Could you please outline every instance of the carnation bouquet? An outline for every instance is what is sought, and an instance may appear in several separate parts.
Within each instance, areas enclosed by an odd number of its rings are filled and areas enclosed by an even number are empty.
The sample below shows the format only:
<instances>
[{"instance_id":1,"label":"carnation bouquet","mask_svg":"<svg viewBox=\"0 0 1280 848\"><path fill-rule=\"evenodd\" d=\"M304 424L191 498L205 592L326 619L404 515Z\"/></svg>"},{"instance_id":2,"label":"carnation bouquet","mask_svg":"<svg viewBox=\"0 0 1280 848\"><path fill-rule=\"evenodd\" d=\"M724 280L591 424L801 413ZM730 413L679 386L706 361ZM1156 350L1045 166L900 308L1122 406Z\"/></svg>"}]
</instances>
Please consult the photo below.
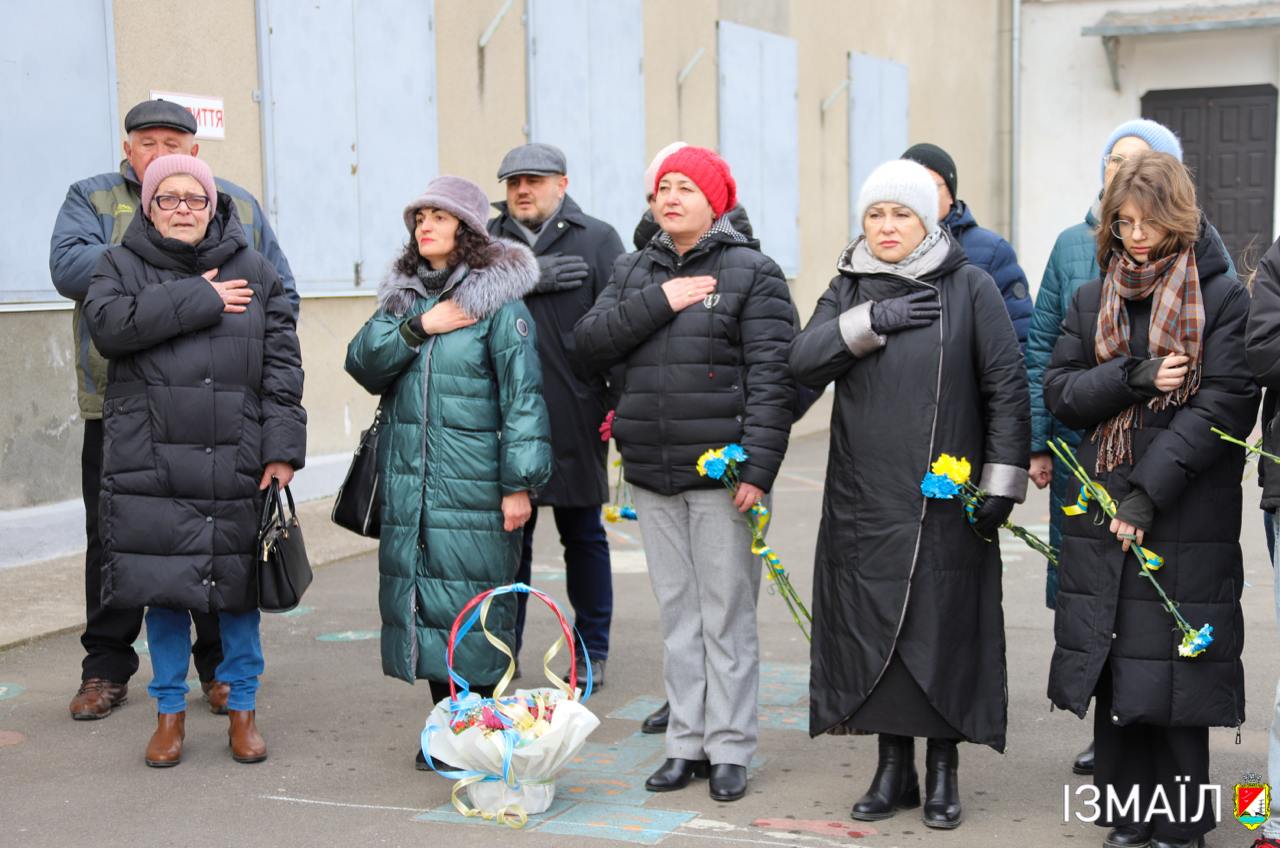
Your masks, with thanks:
<instances>
[{"instance_id":1,"label":"carnation bouquet","mask_svg":"<svg viewBox=\"0 0 1280 848\"><path fill-rule=\"evenodd\" d=\"M812 617L792 584L779 556L765 541L765 532L771 516L770 510L762 502L756 502L747 512L748 525L752 536L751 552L765 562L765 574L770 586L770 592L781 596L806 639L811 640L809 629L812 624ZM708 450L701 455L696 464L697 471L701 476L721 481L733 496L736 492L740 478L738 466L748 459L748 453L740 444L732 443L721 448Z\"/></svg>"},{"instance_id":2,"label":"carnation bouquet","mask_svg":"<svg viewBox=\"0 0 1280 848\"><path fill-rule=\"evenodd\" d=\"M577 753L600 721L582 702L589 698L592 686L590 664L584 644L581 648L586 675L584 690L577 689L577 660L571 666L567 685L548 665L565 644L574 645L574 633L562 612L549 596L524 584L518 583L480 593L463 608L453 623L446 653L451 695L433 707L421 736L421 746L429 765L441 775L456 781L451 797L453 805L464 816L494 820L521 829L530 815L544 812L555 798L555 778ZM509 647L487 629L485 622L494 597L519 591L538 597L552 609L561 627L561 635L543 657L543 669L552 686L504 693L515 672L514 657ZM494 690L493 697L485 698L470 690L467 681L453 669L454 648L477 622L490 643L509 657L508 668Z\"/></svg>"}]
</instances>

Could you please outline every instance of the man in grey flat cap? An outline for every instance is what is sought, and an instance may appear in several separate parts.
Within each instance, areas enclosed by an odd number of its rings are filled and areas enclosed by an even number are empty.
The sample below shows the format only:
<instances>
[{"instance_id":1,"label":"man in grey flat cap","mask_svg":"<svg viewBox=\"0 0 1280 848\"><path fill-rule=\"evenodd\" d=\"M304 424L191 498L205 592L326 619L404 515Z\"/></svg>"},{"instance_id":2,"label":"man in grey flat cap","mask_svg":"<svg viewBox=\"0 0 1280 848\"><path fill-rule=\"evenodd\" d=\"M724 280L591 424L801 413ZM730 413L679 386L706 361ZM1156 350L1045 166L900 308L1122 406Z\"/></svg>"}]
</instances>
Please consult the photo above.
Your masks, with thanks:
<instances>
[{"instance_id":1,"label":"man in grey flat cap","mask_svg":"<svg viewBox=\"0 0 1280 848\"><path fill-rule=\"evenodd\" d=\"M85 506L87 543L85 581L87 622L81 640L86 653L82 666L82 684L69 705L74 720L103 719L127 699L128 681L139 666L133 644L142 629L143 609L105 609L101 603L101 546L98 531L98 511L103 433L103 396L107 375L107 362L94 347L82 316L82 305L99 258L122 238L140 208L141 183L147 166L158 157L171 154L198 155L197 124L190 111L178 104L161 99L138 102L125 116L124 160L117 171L91 177L72 184L58 214L51 241L50 268L53 284L60 294L76 302L73 313L79 408L85 425L82 452L82 494ZM216 180L219 191L229 196L254 247L273 264L297 312L298 302L292 272L256 199L246 190L223 179ZM206 699L214 713L225 714L228 686L215 678L222 655L217 615L193 613L197 637L192 653Z\"/></svg>"},{"instance_id":2,"label":"man in grey flat cap","mask_svg":"<svg viewBox=\"0 0 1280 848\"><path fill-rule=\"evenodd\" d=\"M601 518L601 506L608 500L606 416L612 407L612 394L606 378L591 374L577 363L573 349L573 328L609 282L613 262L623 251L622 241L610 224L586 215L568 194L567 164L564 153L552 144L531 143L515 148L503 158L497 177L506 183L507 201L494 204L501 214L489 222L490 233L530 244L542 271L537 288L524 300L535 320L546 402L554 411L551 427L554 467L551 483L537 496L538 506L551 506L564 550L567 592L575 614L575 623L590 656L595 688L603 687L612 612L612 587L609 549ZM523 558L516 579L530 583L533 537L538 511L525 526ZM517 655L521 644L527 595L520 594L517 622Z\"/></svg>"}]
</instances>

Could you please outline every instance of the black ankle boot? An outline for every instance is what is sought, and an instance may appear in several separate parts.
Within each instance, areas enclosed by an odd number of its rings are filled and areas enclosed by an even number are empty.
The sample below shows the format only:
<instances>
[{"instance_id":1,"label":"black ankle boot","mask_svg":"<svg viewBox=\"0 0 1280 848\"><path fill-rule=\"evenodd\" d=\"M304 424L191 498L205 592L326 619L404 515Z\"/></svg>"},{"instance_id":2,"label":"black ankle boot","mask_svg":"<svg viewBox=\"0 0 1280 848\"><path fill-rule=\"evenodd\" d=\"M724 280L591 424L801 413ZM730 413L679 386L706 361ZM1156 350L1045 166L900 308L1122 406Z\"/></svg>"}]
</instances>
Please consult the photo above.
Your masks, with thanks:
<instances>
[{"instance_id":1,"label":"black ankle boot","mask_svg":"<svg viewBox=\"0 0 1280 848\"><path fill-rule=\"evenodd\" d=\"M854 804L850 814L853 819L864 821L878 821L892 816L895 810L914 808L920 805L919 782L914 760L914 738L882 734L878 738L879 757L878 766L870 786L865 795Z\"/></svg>"},{"instance_id":2,"label":"black ankle boot","mask_svg":"<svg viewBox=\"0 0 1280 848\"><path fill-rule=\"evenodd\" d=\"M956 741L929 739L927 744L926 757L926 795L924 803L923 821L926 826L939 829L952 829L958 827L962 819L958 788L958 754Z\"/></svg>"}]
</instances>

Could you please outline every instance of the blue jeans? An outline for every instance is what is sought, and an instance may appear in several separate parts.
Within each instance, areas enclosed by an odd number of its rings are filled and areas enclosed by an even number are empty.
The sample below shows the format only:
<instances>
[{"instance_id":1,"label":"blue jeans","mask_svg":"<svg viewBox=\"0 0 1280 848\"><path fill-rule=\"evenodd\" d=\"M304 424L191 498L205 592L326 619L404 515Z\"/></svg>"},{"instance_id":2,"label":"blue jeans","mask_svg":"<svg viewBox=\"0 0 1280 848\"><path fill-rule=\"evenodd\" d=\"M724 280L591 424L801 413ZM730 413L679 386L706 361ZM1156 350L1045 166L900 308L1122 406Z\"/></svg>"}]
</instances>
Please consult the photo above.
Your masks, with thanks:
<instances>
[{"instance_id":1,"label":"blue jeans","mask_svg":"<svg viewBox=\"0 0 1280 848\"><path fill-rule=\"evenodd\" d=\"M147 692L158 701L158 713L167 714L183 712L186 708L186 696L189 690L186 680L191 657L190 612L151 606L145 616L148 645L153 669L153 678ZM260 611L255 609L246 612L221 612L217 613L220 628L223 658L215 673L215 679L230 684L228 709L240 711L255 710L258 679L265 667L260 640Z\"/></svg>"},{"instance_id":2,"label":"blue jeans","mask_svg":"<svg viewBox=\"0 0 1280 848\"><path fill-rule=\"evenodd\" d=\"M613 600L610 553L599 506L587 507L551 507L564 551L566 591L574 613L574 624L586 646L592 660L603 660L608 656ZM538 513L536 508L525 528L522 557L516 580L531 585L533 542ZM521 648L528 595L522 593L517 596L516 654Z\"/></svg>"}]
</instances>

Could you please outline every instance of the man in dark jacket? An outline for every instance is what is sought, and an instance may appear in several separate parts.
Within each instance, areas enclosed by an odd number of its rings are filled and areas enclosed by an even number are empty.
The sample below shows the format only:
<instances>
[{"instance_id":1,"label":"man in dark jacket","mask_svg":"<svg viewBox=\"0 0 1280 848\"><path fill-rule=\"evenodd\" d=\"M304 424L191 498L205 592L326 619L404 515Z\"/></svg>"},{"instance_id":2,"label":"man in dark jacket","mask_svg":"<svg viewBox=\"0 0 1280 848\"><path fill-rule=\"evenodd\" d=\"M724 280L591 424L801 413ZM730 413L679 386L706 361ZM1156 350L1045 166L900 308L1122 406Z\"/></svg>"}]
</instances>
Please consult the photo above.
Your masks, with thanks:
<instances>
[{"instance_id":1,"label":"man in dark jacket","mask_svg":"<svg viewBox=\"0 0 1280 848\"><path fill-rule=\"evenodd\" d=\"M127 698L127 682L138 667L138 657L132 646L141 631L143 609L107 609L101 605L101 542L98 530L98 508L101 474L103 394L107 375L107 361L94 347L81 312L96 264L109 247L120 243L139 210L142 180L148 164L157 157L174 153L199 154L195 141L196 121L189 111L175 103L157 100L137 103L125 116L124 160L119 170L91 177L72 184L58 215L51 241L50 266L52 282L60 294L76 302L73 313L79 406L85 426L82 454L82 491L86 514L86 627L81 639L86 652L82 670L82 684L69 706L73 718L80 720L104 718ZM291 270L257 201L245 189L218 178L217 187L231 198L254 248L268 259L281 279L296 316L298 300ZM216 616L195 614L197 638L193 653L202 686L214 712L223 713L229 688L213 679L222 656Z\"/></svg>"},{"instance_id":2,"label":"man in dark jacket","mask_svg":"<svg viewBox=\"0 0 1280 848\"><path fill-rule=\"evenodd\" d=\"M602 423L612 407L609 382L604 374L591 374L576 358L573 328L607 285L614 260L624 252L619 236L609 224L586 215L567 193L567 164L563 152L549 144L532 143L515 148L505 156L497 175L506 184L507 202L495 204L501 214L489 221L489 233L529 244L538 260L542 275L536 289L524 299L537 325L537 344L542 367L544 396L550 409L554 466L550 483L536 496L538 506L551 506L564 550L567 595L574 609L575 623L590 656L595 689L603 688L612 612L611 561L600 509L608 498L606 467L608 446L601 436ZM517 580L530 583L537 510L525 527L523 554ZM518 596L516 652L521 648L527 594Z\"/></svg>"},{"instance_id":3,"label":"man in dark jacket","mask_svg":"<svg viewBox=\"0 0 1280 848\"><path fill-rule=\"evenodd\" d=\"M964 249L970 263L986 271L995 281L1003 297L1021 347L1024 351L1033 307L1026 276L1019 264L1013 247L997 233L979 226L965 202L956 198L957 184L956 166L951 156L940 147L926 142L913 146L903 153L901 158L915 161L929 170L938 189L939 201L939 220Z\"/></svg>"}]
</instances>

